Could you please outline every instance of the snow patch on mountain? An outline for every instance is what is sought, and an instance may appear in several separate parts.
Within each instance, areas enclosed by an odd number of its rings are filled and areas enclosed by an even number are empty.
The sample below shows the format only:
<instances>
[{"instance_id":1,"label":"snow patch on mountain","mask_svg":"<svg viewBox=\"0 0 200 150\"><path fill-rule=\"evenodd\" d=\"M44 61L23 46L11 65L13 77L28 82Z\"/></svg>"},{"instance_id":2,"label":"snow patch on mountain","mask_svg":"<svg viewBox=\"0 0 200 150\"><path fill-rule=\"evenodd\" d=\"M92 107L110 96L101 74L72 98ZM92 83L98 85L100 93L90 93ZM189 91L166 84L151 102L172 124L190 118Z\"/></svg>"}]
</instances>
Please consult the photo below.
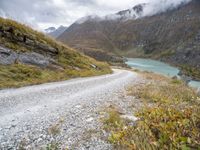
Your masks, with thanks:
<instances>
[{"instance_id":1,"label":"snow patch on mountain","mask_svg":"<svg viewBox=\"0 0 200 150\"><path fill-rule=\"evenodd\" d=\"M115 14L111 14L103 17L100 17L96 15L90 15L92 16L83 17L74 23L81 24L87 21L96 21L96 22L104 20L116 20L125 21L134 19L138 19L143 17L150 16L160 13L170 10L174 9L181 5L184 5L190 2L192 0L160 0L159 2L156 0L154 0L150 1L152 2L139 4L130 9L124 10L119 12Z\"/></svg>"}]
</instances>

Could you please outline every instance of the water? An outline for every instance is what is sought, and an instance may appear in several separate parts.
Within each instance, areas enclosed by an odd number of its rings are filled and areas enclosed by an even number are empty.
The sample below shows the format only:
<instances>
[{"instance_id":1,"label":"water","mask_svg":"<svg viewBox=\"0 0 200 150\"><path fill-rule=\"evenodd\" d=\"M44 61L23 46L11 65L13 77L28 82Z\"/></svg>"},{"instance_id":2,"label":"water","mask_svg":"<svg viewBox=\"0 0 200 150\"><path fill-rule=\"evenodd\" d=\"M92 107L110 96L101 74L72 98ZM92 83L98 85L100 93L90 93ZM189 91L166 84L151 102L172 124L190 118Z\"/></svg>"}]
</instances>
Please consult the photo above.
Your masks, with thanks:
<instances>
[{"instance_id":1,"label":"water","mask_svg":"<svg viewBox=\"0 0 200 150\"><path fill-rule=\"evenodd\" d=\"M162 62L149 59L132 58L128 58L128 61L125 63L129 66L142 71L147 71L156 73L167 76L171 77L176 76L178 76L178 74L180 70L178 68L170 66L171 65ZM191 86L196 88L200 88L200 82L196 81L192 81L188 84Z\"/></svg>"}]
</instances>

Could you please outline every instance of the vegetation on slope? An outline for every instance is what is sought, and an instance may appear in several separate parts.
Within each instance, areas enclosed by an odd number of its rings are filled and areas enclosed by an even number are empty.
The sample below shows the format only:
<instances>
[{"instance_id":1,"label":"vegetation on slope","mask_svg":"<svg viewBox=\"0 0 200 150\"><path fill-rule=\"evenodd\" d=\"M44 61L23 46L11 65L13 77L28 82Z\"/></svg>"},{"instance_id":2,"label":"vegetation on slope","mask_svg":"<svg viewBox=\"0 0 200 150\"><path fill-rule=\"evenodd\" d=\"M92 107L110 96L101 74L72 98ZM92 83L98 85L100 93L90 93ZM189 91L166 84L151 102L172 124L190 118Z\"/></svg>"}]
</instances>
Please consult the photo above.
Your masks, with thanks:
<instances>
[{"instance_id":1,"label":"vegetation on slope","mask_svg":"<svg viewBox=\"0 0 200 150\"><path fill-rule=\"evenodd\" d=\"M143 108L139 109L134 115L138 117L139 119L134 125L130 125L127 121L122 119L119 113L114 109L109 112L109 117L105 121L105 127L110 133L109 141L115 145L117 149L128 149L132 150L137 149L144 150L148 149L157 150L161 149L166 150L170 149L171 150L180 149L185 150L196 149L200 149L200 99L197 95L194 90L186 86L185 84L178 80L170 79L153 74L145 73L144 76L146 79L147 83L143 85L139 85L135 87L130 87L129 94L133 95L140 99L144 104Z\"/></svg>"},{"instance_id":2,"label":"vegetation on slope","mask_svg":"<svg viewBox=\"0 0 200 150\"><path fill-rule=\"evenodd\" d=\"M169 10L163 13L157 14L153 16L145 17L136 20L132 19L124 21L125 20L119 20L109 19L98 21L89 20L81 24L74 24L65 31L63 35L59 37L59 40L71 45L81 47L89 47L93 49L91 50L99 49L116 54L127 57L141 57L157 59L162 60L171 64L178 66L186 64L197 70L200 70L199 59L200 61L200 21L199 17L200 13L200 2L197 0L192 0L188 4L180 6L179 8L173 10ZM200 79L199 73L197 74L192 71L190 72L188 69L183 71L196 79Z\"/></svg>"},{"instance_id":3,"label":"vegetation on slope","mask_svg":"<svg viewBox=\"0 0 200 150\"><path fill-rule=\"evenodd\" d=\"M188 76L192 76L195 80L199 80L200 82L200 70L194 67L186 65L181 65L180 67L183 73L184 74Z\"/></svg>"},{"instance_id":4,"label":"vegetation on slope","mask_svg":"<svg viewBox=\"0 0 200 150\"><path fill-rule=\"evenodd\" d=\"M98 75L109 73L111 73L111 70L108 64L101 62L99 62L91 58L81 54L65 45L63 45L48 37L43 34L32 29L31 28L11 20L7 19L0 18L0 46L8 48L15 51L16 53L21 54L25 52L28 53L34 52L43 55L44 57L53 59L58 69L52 68L54 67L42 68L34 65L26 64L17 61L13 64L7 65L0 64L0 88L18 87L26 85L35 84L53 81L58 81L76 77L80 77Z\"/></svg>"},{"instance_id":5,"label":"vegetation on slope","mask_svg":"<svg viewBox=\"0 0 200 150\"><path fill-rule=\"evenodd\" d=\"M102 65L102 70L98 70L89 68L85 68L81 70L76 70L72 68L70 69L66 69L62 71L58 71L54 70L44 69L34 66L22 64L14 64L12 65L7 65L9 66L1 65L0 66L0 89L6 88L19 87L25 86L28 85L32 85L50 82L66 80L71 78L82 77L101 75L111 72L109 68L104 68L106 66Z\"/></svg>"}]
</instances>

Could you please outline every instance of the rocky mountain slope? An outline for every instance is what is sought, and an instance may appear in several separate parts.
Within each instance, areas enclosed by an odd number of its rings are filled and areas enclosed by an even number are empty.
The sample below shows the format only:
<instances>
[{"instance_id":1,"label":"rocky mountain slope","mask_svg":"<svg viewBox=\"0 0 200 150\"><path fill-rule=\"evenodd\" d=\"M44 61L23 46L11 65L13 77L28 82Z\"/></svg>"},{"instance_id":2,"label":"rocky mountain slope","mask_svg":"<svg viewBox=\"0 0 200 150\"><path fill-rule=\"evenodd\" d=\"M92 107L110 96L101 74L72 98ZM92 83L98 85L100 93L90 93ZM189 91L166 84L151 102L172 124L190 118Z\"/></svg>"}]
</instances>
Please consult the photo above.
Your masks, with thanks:
<instances>
[{"instance_id":1,"label":"rocky mountain slope","mask_svg":"<svg viewBox=\"0 0 200 150\"><path fill-rule=\"evenodd\" d=\"M83 55L72 49L66 46L59 43L52 39L47 37L43 34L33 30L28 27L11 20L0 18L0 88L13 87L17 87L26 85L31 84L35 84L53 81L64 80L70 78L84 76L88 76L102 74L111 72L109 66L106 64L98 62L93 59Z\"/></svg>"},{"instance_id":2,"label":"rocky mountain slope","mask_svg":"<svg viewBox=\"0 0 200 150\"><path fill-rule=\"evenodd\" d=\"M51 36L55 38L59 37L67 28L67 27L61 25L61 26L56 29L55 27L50 27L46 29L45 28L45 32L46 34Z\"/></svg>"},{"instance_id":3,"label":"rocky mountain slope","mask_svg":"<svg viewBox=\"0 0 200 150\"><path fill-rule=\"evenodd\" d=\"M120 17L106 17L103 19L88 19L81 23L75 23L68 28L58 39L63 42L68 44L73 47L77 47L80 49L89 49L95 53L95 49L101 50L104 52L129 57L147 57L169 62L174 65L178 66L183 69L184 73L192 76L196 79L200 79L200 1L196 0L192 0L190 3L182 5L177 8L168 10L164 12L152 16L140 17L136 17L142 14L143 10L148 4L139 5L130 10L122 11L113 16L122 16Z\"/></svg>"}]
</instances>

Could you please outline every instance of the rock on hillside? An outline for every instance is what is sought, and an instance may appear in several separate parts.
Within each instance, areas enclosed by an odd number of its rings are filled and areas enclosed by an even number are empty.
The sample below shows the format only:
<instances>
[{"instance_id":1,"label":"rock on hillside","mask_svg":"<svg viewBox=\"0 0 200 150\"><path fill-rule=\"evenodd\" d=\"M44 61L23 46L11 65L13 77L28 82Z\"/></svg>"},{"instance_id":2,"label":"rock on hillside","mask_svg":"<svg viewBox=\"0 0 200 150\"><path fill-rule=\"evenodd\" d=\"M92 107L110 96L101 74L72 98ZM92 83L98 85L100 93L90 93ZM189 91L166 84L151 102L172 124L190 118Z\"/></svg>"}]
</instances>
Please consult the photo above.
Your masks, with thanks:
<instances>
[{"instance_id":1,"label":"rock on hillside","mask_svg":"<svg viewBox=\"0 0 200 150\"><path fill-rule=\"evenodd\" d=\"M0 88L9 87L16 87L25 85L30 84L36 84L45 82L63 80L74 77L87 76L102 74L111 72L109 67L107 64L98 62L93 59L83 55L72 49L66 46L61 44L39 32L35 31L28 27L11 20L0 18Z\"/></svg>"},{"instance_id":2,"label":"rock on hillside","mask_svg":"<svg viewBox=\"0 0 200 150\"><path fill-rule=\"evenodd\" d=\"M151 16L135 18L128 17L127 19L113 19L92 20L88 20L80 24L76 23L69 27L58 39L63 42L68 44L73 47L81 47L85 48L88 47L94 49L100 49L104 51L113 53L119 55L129 57L146 57L151 58L158 59L169 62L182 68L187 75L192 75L196 79L200 79L200 18L200 1L196 0L192 0L190 3L182 5L177 8L173 9ZM116 14L121 14L122 18L123 18L124 14L132 14L130 10L125 10ZM142 5L136 7L140 14L146 5Z\"/></svg>"}]
</instances>

